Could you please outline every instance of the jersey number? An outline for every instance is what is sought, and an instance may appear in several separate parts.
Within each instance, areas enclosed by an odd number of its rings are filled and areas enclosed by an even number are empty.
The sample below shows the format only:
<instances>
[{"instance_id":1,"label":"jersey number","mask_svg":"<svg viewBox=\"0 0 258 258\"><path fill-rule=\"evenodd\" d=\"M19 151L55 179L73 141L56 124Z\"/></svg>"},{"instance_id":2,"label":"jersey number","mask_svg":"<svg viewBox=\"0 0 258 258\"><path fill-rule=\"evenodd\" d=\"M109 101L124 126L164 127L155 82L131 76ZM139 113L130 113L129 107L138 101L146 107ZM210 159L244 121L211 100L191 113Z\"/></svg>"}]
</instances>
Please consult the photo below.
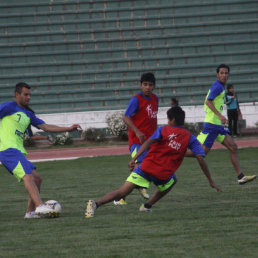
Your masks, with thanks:
<instances>
[{"instance_id":1,"label":"jersey number","mask_svg":"<svg viewBox=\"0 0 258 258\"><path fill-rule=\"evenodd\" d=\"M18 122L19 122L21 118L21 114L17 114L17 115L19 118L18 117Z\"/></svg>"}]
</instances>

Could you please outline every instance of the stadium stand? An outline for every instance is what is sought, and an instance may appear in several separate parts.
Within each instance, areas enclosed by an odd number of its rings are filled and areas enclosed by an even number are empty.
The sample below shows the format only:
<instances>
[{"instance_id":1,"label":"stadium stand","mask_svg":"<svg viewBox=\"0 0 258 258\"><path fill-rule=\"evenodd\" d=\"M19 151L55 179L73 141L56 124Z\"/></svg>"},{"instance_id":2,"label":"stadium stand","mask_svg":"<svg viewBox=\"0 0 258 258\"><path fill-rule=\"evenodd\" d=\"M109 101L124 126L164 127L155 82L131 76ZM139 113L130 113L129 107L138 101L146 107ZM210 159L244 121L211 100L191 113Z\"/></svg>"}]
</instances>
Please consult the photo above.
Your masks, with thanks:
<instances>
[{"instance_id":1,"label":"stadium stand","mask_svg":"<svg viewBox=\"0 0 258 258\"><path fill-rule=\"evenodd\" d=\"M240 102L258 102L258 0L198 0L189 1L185 0L108 0L76 0L58 1L41 0L36 2L31 0L17 1L2 0L0 4L0 57L2 61L0 65L0 102L12 99L13 86L19 81L25 81L31 85L33 97L31 104L37 113L50 113L115 109L124 109L133 95L139 91L139 79L142 72L153 71L157 78L157 92L160 98L160 106L168 106L170 97L177 97L181 105L193 105L202 104L209 87L214 80L216 66L221 63L229 64L231 68L231 82L235 85Z\"/></svg>"}]
</instances>

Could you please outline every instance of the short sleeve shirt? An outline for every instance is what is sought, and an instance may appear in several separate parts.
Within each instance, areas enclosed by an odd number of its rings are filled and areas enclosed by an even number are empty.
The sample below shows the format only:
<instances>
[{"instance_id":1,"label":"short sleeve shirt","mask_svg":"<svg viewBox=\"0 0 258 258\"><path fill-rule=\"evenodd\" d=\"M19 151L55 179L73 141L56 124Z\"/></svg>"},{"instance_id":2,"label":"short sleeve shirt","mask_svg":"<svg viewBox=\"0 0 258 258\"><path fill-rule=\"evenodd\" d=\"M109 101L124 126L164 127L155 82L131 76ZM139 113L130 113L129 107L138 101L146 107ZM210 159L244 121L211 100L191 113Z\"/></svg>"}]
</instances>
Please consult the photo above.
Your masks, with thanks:
<instances>
[{"instance_id":1,"label":"short sleeve shirt","mask_svg":"<svg viewBox=\"0 0 258 258\"><path fill-rule=\"evenodd\" d=\"M33 112L28 110L21 107L15 102L5 102L0 105L0 117L1 121L0 128L0 151L2 151L10 148L14 148L20 150L23 154L27 154L23 146L24 134L29 125L31 124L36 127L41 124L45 123L44 121L36 117L36 116Z\"/></svg>"}]
</instances>

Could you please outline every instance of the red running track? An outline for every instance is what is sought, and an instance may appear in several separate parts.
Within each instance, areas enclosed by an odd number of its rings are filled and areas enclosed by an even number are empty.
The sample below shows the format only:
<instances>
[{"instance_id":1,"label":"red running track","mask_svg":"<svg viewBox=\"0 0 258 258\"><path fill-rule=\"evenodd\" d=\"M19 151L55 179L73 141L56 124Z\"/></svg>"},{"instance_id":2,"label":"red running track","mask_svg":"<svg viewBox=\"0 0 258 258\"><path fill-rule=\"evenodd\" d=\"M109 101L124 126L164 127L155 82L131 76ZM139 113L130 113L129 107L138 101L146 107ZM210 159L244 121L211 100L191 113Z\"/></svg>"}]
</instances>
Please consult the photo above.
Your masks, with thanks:
<instances>
[{"instance_id":1,"label":"red running track","mask_svg":"<svg viewBox=\"0 0 258 258\"><path fill-rule=\"evenodd\" d=\"M82 157L108 156L115 155L124 155L129 153L128 145L120 145L118 146L114 146L82 147L70 148L48 149L42 149L32 150L28 151L28 159L35 162L39 161L62 160L74 159ZM258 147L258 139L247 139L243 140L235 140L239 148L254 147ZM213 149L226 148L218 143L214 143Z\"/></svg>"}]
</instances>

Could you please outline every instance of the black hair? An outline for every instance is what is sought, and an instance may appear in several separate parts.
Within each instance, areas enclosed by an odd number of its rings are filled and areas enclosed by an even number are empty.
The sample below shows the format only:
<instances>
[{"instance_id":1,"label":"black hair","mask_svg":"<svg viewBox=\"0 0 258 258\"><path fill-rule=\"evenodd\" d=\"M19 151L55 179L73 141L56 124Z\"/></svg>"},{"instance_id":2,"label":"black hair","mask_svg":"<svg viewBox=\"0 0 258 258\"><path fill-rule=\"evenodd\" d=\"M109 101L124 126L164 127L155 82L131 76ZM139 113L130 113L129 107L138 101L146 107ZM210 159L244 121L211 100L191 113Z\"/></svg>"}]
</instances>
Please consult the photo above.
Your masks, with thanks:
<instances>
[{"instance_id":1,"label":"black hair","mask_svg":"<svg viewBox=\"0 0 258 258\"><path fill-rule=\"evenodd\" d=\"M182 126L184 125L185 116L185 112L183 111L181 107L177 106L178 107L173 107L168 110L167 112L167 116L169 120L173 120L171 119L175 118L175 121L177 125Z\"/></svg>"},{"instance_id":2,"label":"black hair","mask_svg":"<svg viewBox=\"0 0 258 258\"><path fill-rule=\"evenodd\" d=\"M179 104L178 100L175 98L171 98L171 101L175 102L174 103L173 107L174 106L178 106Z\"/></svg>"},{"instance_id":3,"label":"black hair","mask_svg":"<svg viewBox=\"0 0 258 258\"><path fill-rule=\"evenodd\" d=\"M232 84L228 84L227 86L227 90L228 90L235 87L232 86L234 85Z\"/></svg>"},{"instance_id":4,"label":"black hair","mask_svg":"<svg viewBox=\"0 0 258 258\"><path fill-rule=\"evenodd\" d=\"M30 87L27 83L23 82L19 82L18 84L17 82L15 89L15 93L17 93L21 94L22 90L22 88L25 88L30 89Z\"/></svg>"},{"instance_id":5,"label":"black hair","mask_svg":"<svg viewBox=\"0 0 258 258\"><path fill-rule=\"evenodd\" d=\"M225 68L228 69L228 74L230 71L230 69L228 65L224 64L220 64L216 69L216 71L218 74L221 68Z\"/></svg>"},{"instance_id":6,"label":"black hair","mask_svg":"<svg viewBox=\"0 0 258 258\"><path fill-rule=\"evenodd\" d=\"M141 77L140 82L143 83L144 81L151 82L155 85L156 84L156 80L154 74L150 72L149 73L145 73L141 75Z\"/></svg>"}]
</instances>

